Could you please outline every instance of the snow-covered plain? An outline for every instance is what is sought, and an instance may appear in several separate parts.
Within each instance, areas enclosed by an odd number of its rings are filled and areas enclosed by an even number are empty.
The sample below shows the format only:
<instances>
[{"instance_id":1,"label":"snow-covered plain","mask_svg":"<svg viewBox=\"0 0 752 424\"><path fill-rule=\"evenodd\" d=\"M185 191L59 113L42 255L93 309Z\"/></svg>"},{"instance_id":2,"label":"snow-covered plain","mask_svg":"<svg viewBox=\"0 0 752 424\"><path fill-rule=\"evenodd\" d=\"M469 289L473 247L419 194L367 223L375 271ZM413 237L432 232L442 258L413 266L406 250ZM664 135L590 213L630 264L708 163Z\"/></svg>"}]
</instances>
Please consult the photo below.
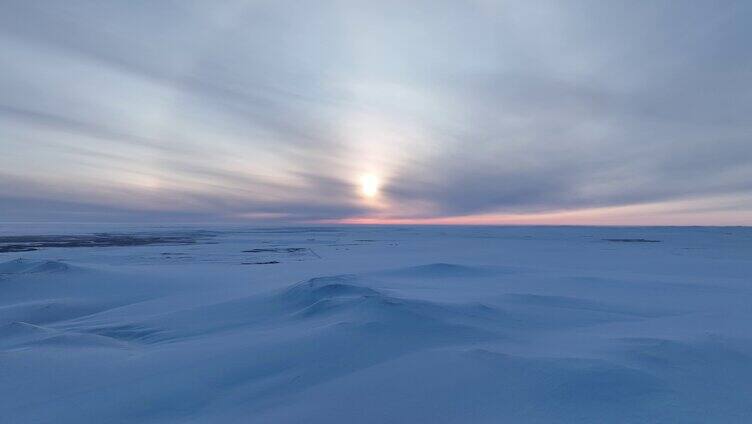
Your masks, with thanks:
<instances>
[{"instance_id":1,"label":"snow-covered plain","mask_svg":"<svg viewBox=\"0 0 752 424\"><path fill-rule=\"evenodd\" d=\"M61 226L1 226L0 235L83 233L105 230L194 237L197 243L112 247L46 247L36 251L0 253L0 422L11 423L617 423L752 423L752 228L463 227L185 228L76 228Z\"/></svg>"}]
</instances>

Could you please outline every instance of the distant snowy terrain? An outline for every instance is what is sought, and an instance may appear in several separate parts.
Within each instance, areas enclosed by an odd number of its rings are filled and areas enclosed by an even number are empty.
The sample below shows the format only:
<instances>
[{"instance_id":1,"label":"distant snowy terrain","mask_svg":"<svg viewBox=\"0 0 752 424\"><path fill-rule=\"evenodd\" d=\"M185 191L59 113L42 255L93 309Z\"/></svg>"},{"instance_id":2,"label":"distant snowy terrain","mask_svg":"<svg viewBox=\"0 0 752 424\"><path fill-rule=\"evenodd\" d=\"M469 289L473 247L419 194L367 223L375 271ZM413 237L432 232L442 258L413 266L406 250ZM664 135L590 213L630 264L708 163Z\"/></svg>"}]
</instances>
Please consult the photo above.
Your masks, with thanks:
<instances>
[{"instance_id":1,"label":"distant snowy terrain","mask_svg":"<svg viewBox=\"0 0 752 424\"><path fill-rule=\"evenodd\" d=\"M683 423L752 423L752 228L462 227L182 228L74 228L0 225L0 421L6 423Z\"/></svg>"}]
</instances>

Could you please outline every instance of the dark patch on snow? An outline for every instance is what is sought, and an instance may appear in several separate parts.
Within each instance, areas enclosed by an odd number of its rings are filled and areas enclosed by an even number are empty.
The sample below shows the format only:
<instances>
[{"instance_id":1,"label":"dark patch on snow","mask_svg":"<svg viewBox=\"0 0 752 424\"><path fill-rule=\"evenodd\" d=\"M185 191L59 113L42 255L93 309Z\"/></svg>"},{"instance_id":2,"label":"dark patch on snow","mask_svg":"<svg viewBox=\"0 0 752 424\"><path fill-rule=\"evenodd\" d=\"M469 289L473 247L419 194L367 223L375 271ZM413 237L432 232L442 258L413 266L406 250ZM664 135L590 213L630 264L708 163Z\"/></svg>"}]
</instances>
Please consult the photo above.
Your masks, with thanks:
<instances>
[{"instance_id":1,"label":"dark patch on snow","mask_svg":"<svg viewBox=\"0 0 752 424\"><path fill-rule=\"evenodd\" d=\"M43 248L102 247L131 246L139 246L161 244L196 244L196 237L189 235L159 235L98 233L90 235L50 235L16 236L0 236L0 252L20 252L37 250Z\"/></svg>"},{"instance_id":2,"label":"dark patch on snow","mask_svg":"<svg viewBox=\"0 0 752 424\"><path fill-rule=\"evenodd\" d=\"M303 252L309 250L308 248L301 248L295 247L293 248L257 248L241 251L244 253L294 253Z\"/></svg>"},{"instance_id":3,"label":"dark patch on snow","mask_svg":"<svg viewBox=\"0 0 752 424\"><path fill-rule=\"evenodd\" d=\"M31 247L23 245L17 244L10 244L8 245L4 245L0 246L0 253L19 252L27 252L39 250L35 247Z\"/></svg>"},{"instance_id":4,"label":"dark patch on snow","mask_svg":"<svg viewBox=\"0 0 752 424\"><path fill-rule=\"evenodd\" d=\"M279 263L284 259L299 261L314 258L321 258L313 249L304 247L265 247L263 248L255 248L241 251L244 253L248 253L253 256L241 264L247 265L252 264L274 264Z\"/></svg>"},{"instance_id":5,"label":"dark patch on snow","mask_svg":"<svg viewBox=\"0 0 752 424\"><path fill-rule=\"evenodd\" d=\"M614 239L602 239L605 241L614 242L635 243L657 243L662 241L660 240L649 239L639 238L618 238Z\"/></svg>"}]
</instances>

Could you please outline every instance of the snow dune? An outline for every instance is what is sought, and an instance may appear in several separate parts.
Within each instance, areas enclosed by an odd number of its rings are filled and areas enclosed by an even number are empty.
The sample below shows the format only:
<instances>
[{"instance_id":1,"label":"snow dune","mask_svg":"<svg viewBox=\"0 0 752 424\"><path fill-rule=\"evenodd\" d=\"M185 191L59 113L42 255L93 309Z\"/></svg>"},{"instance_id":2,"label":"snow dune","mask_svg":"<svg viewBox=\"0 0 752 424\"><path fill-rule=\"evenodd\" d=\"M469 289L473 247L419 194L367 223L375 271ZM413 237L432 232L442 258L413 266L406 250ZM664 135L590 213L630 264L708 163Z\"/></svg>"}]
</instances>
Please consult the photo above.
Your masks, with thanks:
<instances>
[{"instance_id":1,"label":"snow dune","mask_svg":"<svg viewBox=\"0 0 752 424\"><path fill-rule=\"evenodd\" d=\"M752 333L748 324L751 313L752 232L742 229L686 229L520 228L394 229L388 228L292 229L218 233L212 244L55 249L3 256L0 271L0 410L9 422L70 423L91 422L426 423L647 423L744 423L752 421ZM276 249L278 264L242 265L259 249ZM661 243L607 243L603 239L660 239ZM163 249L196 259L176 263L160 254ZM317 255L283 255L304 247Z\"/></svg>"},{"instance_id":2,"label":"snow dune","mask_svg":"<svg viewBox=\"0 0 752 424\"><path fill-rule=\"evenodd\" d=\"M58 261L49 260L45 261L36 261L26 260L22 258L19 258L14 260L2 263L0 263L0 275L5 274L5 275L37 273L66 272L71 270L71 268L68 264Z\"/></svg>"}]
</instances>

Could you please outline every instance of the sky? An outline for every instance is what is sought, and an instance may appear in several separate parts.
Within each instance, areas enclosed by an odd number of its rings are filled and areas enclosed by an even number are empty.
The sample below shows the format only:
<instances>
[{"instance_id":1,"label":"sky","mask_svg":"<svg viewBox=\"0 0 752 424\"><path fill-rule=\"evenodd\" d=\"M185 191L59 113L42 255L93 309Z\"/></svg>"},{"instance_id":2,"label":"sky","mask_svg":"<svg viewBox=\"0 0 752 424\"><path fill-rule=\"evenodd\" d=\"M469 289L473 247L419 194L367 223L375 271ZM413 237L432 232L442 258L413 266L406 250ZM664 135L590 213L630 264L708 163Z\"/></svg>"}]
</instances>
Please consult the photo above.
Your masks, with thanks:
<instances>
[{"instance_id":1,"label":"sky","mask_svg":"<svg viewBox=\"0 0 752 424\"><path fill-rule=\"evenodd\" d=\"M74 1L4 0L0 6L0 221L385 223L422 224L752 225L752 1L490 1L403 0L399 1Z\"/></svg>"}]
</instances>

